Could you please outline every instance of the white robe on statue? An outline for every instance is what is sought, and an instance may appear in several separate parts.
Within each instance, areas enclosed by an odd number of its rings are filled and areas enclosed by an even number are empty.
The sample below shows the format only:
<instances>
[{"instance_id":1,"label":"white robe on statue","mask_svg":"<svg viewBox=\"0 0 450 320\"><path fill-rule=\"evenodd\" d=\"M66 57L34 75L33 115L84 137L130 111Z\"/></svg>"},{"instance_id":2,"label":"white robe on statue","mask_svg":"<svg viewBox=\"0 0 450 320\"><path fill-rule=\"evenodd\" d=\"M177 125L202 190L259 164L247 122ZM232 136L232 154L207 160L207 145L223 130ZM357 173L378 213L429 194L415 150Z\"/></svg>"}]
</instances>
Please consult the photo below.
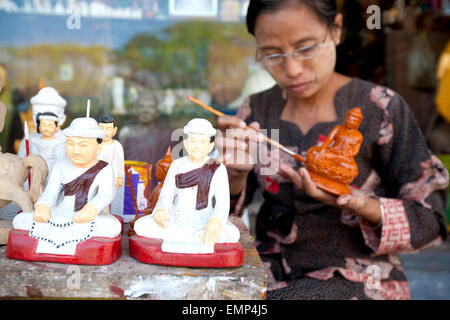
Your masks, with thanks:
<instances>
[{"instance_id":1,"label":"white robe on statue","mask_svg":"<svg viewBox=\"0 0 450 320\"><path fill-rule=\"evenodd\" d=\"M63 184L67 184L80 176L91 168L81 168L75 167L70 161L66 160L55 164L44 192L35 205L43 203L51 208L51 217L49 223L39 223L34 221L33 216L34 211L20 213L13 220L13 227L17 229L30 231L29 235L40 240L35 253L48 253L57 254L74 255L78 242L86 240L92 237L100 237L115 238L121 233L121 224L119 220L102 209L111 203L114 196L114 186L112 182L112 167L108 165L100 170L94 179L88 191L87 202L95 206L98 211L98 215L92 222L86 223L73 223L73 218L77 212L74 212L75 202L75 195L68 196L64 196L63 189Z\"/></svg>"},{"instance_id":2,"label":"white robe on statue","mask_svg":"<svg viewBox=\"0 0 450 320\"><path fill-rule=\"evenodd\" d=\"M221 164L214 173L210 185L207 208L196 210L197 187L181 188L176 188L175 176L180 173L185 173L199 168L204 165L192 163L187 156L173 161L169 169L157 203L153 212L162 207L168 211L168 221L164 229L154 222L153 215L144 216L135 222L134 229L137 235L152 238L163 239L162 250L166 252L193 253L214 253L214 246L203 245L204 230L210 218L215 217L221 221L222 227L218 243L238 243L240 235L238 228L228 221L230 201L228 177L225 166Z\"/></svg>"},{"instance_id":3,"label":"white robe on statue","mask_svg":"<svg viewBox=\"0 0 450 320\"><path fill-rule=\"evenodd\" d=\"M124 153L122 145L116 140L113 140L113 143L106 145L102 144L102 149L98 159L108 162L112 166L114 178L114 182L117 177L124 178Z\"/></svg>"},{"instance_id":4,"label":"white robe on statue","mask_svg":"<svg viewBox=\"0 0 450 320\"><path fill-rule=\"evenodd\" d=\"M56 162L67 159L65 147L65 137L60 131L55 134L55 138L51 140L46 140L42 139L42 134L35 132L30 134L29 136L30 154L36 154L42 156L46 161L48 169L49 175ZM26 150L25 139L23 139L20 144L18 154L20 157L25 158L26 156Z\"/></svg>"},{"instance_id":5,"label":"white robe on statue","mask_svg":"<svg viewBox=\"0 0 450 320\"><path fill-rule=\"evenodd\" d=\"M116 192L113 200L111 204L111 212L119 215L123 215L124 189L125 191L124 166L124 151L122 145L117 140L113 140L113 144L106 145L102 144L102 150L97 159L105 161L112 166L114 181L115 186L117 176L123 178L123 182L120 188L115 189Z\"/></svg>"}]
</instances>

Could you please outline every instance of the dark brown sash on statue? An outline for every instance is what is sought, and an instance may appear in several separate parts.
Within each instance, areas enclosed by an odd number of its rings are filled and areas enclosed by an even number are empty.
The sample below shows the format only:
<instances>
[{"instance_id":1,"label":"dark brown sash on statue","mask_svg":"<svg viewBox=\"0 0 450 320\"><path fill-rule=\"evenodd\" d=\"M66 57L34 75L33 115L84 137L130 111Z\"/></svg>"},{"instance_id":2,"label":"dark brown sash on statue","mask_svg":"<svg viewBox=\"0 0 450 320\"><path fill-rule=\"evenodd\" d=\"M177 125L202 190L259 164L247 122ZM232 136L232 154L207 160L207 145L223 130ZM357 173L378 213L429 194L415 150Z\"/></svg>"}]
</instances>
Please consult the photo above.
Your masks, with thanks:
<instances>
[{"instance_id":1,"label":"dark brown sash on statue","mask_svg":"<svg viewBox=\"0 0 450 320\"><path fill-rule=\"evenodd\" d=\"M75 195L75 206L74 211L78 211L82 209L87 203L88 197L88 193L91 185L96 176L102 169L108 165L108 163L100 160L97 164L92 167L80 176L74 180L66 184L63 184L64 196L70 196Z\"/></svg>"},{"instance_id":2,"label":"dark brown sash on statue","mask_svg":"<svg viewBox=\"0 0 450 320\"><path fill-rule=\"evenodd\" d=\"M208 205L208 197L210 188L210 184L213 176L215 172L220 165L219 163L213 160L209 160L207 163L200 168L184 173L178 174L175 176L176 188L187 188L191 187L198 186L196 204L196 210L200 210L206 208Z\"/></svg>"}]
</instances>

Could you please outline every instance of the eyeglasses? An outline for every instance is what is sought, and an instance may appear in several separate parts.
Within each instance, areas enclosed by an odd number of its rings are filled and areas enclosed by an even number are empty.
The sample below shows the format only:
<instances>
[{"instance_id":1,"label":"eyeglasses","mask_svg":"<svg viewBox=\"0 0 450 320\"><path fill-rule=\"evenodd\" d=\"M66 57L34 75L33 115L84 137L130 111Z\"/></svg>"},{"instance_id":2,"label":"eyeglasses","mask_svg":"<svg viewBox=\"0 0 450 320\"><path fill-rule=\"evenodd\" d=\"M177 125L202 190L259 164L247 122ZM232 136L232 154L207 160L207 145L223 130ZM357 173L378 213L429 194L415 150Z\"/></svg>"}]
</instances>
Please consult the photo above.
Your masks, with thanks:
<instances>
[{"instance_id":1,"label":"eyeglasses","mask_svg":"<svg viewBox=\"0 0 450 320\"><path fill-rule=\"evenodd\" d=\"M321 48L334 43L333 41L324 42L327 35L326 35L323 42L319 44L316 43L312 45L299 48L295 50L291 53L281 54L273 54L267 55L260 57L256 56L256 61L261 62L265 67L269 67L278 65L284 62L286 57L291 56L297 60L303 60L312 59L316 57L319 53Z\"/></svg>"}]
</instances>

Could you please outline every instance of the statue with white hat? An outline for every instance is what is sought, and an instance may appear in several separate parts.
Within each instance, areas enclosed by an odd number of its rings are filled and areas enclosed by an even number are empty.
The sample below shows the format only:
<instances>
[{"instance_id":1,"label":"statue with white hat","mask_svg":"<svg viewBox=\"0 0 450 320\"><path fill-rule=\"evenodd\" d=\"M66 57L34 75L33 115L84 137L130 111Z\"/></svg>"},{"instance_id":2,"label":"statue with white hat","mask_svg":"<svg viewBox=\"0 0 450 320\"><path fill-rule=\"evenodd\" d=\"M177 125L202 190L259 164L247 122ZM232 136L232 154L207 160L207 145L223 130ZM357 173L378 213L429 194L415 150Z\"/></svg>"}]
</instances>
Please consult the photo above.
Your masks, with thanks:
<instances>
[{"instance_id":1,"label":"statue with white hat","mask_svg":"<svg viewBox=\"0 0 450 320\"><path fill-rule=\"evenodd\" d=\"M145 216L136 221L134 229L138 236L163 240L161 248L162 252L199 254L204 253L214 253L214 247L216 243L238 243L240 236L240 231L228 219L230 206L228 177L226 167L209 156L214 147L214 138L216 131L208 120L196 118L191 120L183 129L187 137L183 142L188 155L173 161L171 164L152 215Z\"/></svg>"},{"instance_id":2,"label":"statue with white hat","mask_svg":"<svg viewBox=\"0 0 450 320\"><path fill-rule=\"evenodd\" d=\"M68 160L59 161L54 166L44 192L35 205L34 212L24 212L17 215L13 221L13 228L23 230L29 230L29 236L39 240L35 252L58 255L75 255L77 244L94 237L117 238L121 232L121 224L119 220L103 209L111 203L115 194L113 178L113 171L111 165L97 158L101 150L101 141L105 134L93 118L86 117L74 119L69 127L62 131L66 139L66 149Z\"/></svg>"},{"instance_id":3,"label":"statue with white hat","mask_svg":"<svg viewBox=\"0 0 450 320\"><path fill-rule=\"evenodd\" d=\"M49 173L57 161L66 159L65 146L65 136L60 129L66 119L64 109L67 103L65 99L61 97L55 89L51 87L44 87L30 100L33 110L33 120L36 126L37 130L29 135L29 153L41 155L46 160ZM18 155L24 159L27 155L25 137L19 146Z\"/></svg>"}]
</instances>

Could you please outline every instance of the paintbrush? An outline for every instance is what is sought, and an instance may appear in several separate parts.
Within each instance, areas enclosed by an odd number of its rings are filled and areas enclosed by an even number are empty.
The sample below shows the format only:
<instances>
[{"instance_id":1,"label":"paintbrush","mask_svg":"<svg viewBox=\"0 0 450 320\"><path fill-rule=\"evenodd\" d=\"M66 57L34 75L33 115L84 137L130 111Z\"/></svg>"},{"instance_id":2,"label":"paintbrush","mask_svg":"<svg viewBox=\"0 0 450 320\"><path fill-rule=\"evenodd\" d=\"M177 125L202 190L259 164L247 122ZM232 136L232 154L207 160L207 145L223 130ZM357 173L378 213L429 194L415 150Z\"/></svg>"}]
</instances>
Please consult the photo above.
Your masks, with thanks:
<instances>
[{"instance_id":1,"label":"paintbrush","mask_svg":"<svg viewBox=\"0 0 450 320\"><path fill-rule=\"evenodd\" d=\"M306 162L306 159L300 155L291 150L290 150L281 144L260 133L268 143L278 148L296 159L301 162ZM221 116L226 115L225 114L217 110L212 107L207 105L196 99L188 95L188 99L198 105L214 114L218 116ZM255 129L249 126L244 127L250 130L256 131Z\"/></svg>"}]
</instances>

